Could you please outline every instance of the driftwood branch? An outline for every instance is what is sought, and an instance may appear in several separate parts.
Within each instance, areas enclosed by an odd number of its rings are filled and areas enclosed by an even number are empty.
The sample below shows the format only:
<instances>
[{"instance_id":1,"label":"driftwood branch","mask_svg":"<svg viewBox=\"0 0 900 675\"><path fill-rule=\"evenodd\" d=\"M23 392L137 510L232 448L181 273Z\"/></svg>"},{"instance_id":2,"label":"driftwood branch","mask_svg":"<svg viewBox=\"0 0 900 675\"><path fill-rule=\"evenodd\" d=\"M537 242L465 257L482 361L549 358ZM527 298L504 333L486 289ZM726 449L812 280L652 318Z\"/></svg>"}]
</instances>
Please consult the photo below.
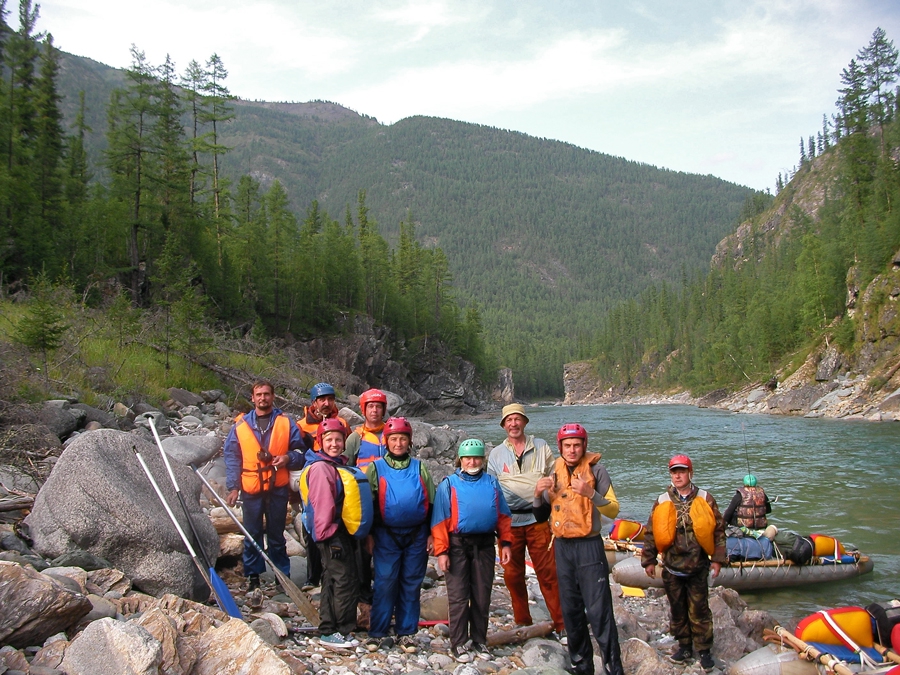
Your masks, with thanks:
<instances>
[{"instance_id":1,"label":"driftwood branch","mask_svg":"<svg viewBox=\"0 0 900 675\"><path fill-rule=\"evenodd\" d=\"M33 506L34 498L30 497L16 497L18 498L6 499L0 499L0 512L7 512L22 509L29 509Z\"/></svg>"},{"instance_id":2,"label":"driftwood branch","mask_svg":"<svg viewBox=\"0 0 900 675\"><path fill-rule=\"evenodd\" d=\"M529 639L537 637L543 637L549 634L553 631L553 624L550 622L544 622L528 626L521 626L513 630L495 632L488 635L487 640L488 646L496 646L523 642Z\"/></svg>"}]
</instances>

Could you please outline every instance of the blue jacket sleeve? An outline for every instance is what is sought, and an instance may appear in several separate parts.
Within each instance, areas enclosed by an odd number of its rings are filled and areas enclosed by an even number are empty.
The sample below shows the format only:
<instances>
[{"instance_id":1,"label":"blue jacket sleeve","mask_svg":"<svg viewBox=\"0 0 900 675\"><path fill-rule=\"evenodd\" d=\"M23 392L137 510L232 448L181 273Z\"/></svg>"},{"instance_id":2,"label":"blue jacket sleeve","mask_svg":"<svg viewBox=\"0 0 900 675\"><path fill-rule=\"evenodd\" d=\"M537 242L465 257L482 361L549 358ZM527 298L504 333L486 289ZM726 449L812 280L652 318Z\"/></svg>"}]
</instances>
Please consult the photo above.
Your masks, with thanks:
<instances>
[{"instance_id":1,"label":"blue jacket sleeve","mask_svg":"<svg viewBox=\"0 0 900 675\"><path fill-rule=\"evenodd\" d=\"M241 483L242 456L236 433L236 424L229 432L224 444L223 452L226 468L226 488L229 492L236 489L240 489Z\"/></svg>"}]
</instances>

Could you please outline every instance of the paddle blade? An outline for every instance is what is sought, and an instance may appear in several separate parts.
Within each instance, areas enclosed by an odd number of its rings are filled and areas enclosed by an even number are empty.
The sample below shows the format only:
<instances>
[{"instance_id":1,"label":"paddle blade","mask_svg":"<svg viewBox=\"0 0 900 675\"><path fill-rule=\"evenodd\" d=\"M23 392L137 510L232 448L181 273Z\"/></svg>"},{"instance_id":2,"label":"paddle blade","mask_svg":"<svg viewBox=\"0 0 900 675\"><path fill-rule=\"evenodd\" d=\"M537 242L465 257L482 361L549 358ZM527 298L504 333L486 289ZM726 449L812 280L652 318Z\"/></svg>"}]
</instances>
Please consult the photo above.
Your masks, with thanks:
<instances>
[{"instance_id":1,"label":"paddle blade","mask_svg":"<svg viewBox=\"0 0 900 675\"><path fill-rule=\"evenodd\" d=\"M243 620L242 614L228 588L226 584L211 566L208 570L211 584L216 600L222 610L232 617Z\"/></svg>"},{"instance_id":2,"label":"paddle blade","mask_svg":"<svg viewBox=\"0 0 900 675\"><path fill-rule=\"evenodd\" d=\"M287 575L273 565L274 572L286 594L290 597L298 609L313 626L319 626L321 620L318 611L312 603L307 595L293 583Z\"/></svg>"}]
</instances>

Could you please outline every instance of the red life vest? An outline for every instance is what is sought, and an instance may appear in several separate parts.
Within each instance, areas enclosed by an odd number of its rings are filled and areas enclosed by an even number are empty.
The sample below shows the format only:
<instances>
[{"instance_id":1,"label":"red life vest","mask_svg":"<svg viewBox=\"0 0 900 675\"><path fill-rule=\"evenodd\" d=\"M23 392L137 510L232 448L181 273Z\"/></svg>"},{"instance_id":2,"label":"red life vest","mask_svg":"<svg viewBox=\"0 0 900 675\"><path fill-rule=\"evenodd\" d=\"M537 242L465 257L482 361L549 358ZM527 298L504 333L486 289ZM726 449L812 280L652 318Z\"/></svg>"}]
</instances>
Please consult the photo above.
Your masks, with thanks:
<instances>
[{"instance_id":1,"label":"red life vest","mask_svg":"<svg viewBox=\"0 0 900 675\"><path fill-rule=\"evenodd\" d=\"M240 445L242 458L241 489L248 494L257 494L268 490L272 487L281 487L289 484L289 470L285 467L276 468L271 465L271 461L264 463L258 458L262 448L254 431L241 414L237 417L235 431ZM287 416L279 415L272 420L273 426L267 450L273 456L286 455L289 449L290 431L290 422Z\"/></svg>"}]
</instances>

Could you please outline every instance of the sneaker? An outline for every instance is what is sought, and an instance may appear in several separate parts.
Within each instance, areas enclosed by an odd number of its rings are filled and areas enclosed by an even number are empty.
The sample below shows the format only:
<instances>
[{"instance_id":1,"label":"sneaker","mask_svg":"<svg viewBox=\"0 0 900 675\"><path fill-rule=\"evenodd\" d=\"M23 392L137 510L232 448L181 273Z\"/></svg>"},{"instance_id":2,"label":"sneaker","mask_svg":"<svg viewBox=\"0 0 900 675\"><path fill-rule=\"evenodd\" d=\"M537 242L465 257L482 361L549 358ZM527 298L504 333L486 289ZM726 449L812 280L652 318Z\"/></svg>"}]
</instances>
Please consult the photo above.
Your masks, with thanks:
<instances>
[{"instance_id":1,"label":"sneaker","mask_svg":"<svg viewBox=\"0 0 900 675\"><path fill-rule=\"evenodd\" d=\"M486 660L490 660L492 657L491 653L486 645L478 643L473 642L469 650L478 658Z\"/></svg>"},{"instance_id":2,"label":"sneaker","mask_svg":"<svg viewBox=\"0 0 900 675\"><path fill-rule=\"evenodd\" d=\"M382 638L374 637L370 637L365 641L364 645L367 650L371 652L377 651L380 647L382 642Z\"/></svg>"},{"instance_id":3,"label":"sneaker","mask_svg":"<svg viewBox=\"0 0 900 675\"><path fill-rule=\"evenodd\" d=\"M460 663L470 663L472 660L472 655L467 651L463 645L459 645L451 647L449 654L453 659Z\"/></svg>"},{"instance_id":4,"label":"sneaker","mask_svg":"<svg viewBox=\"0 0 900 675\"><path fill-rule=\"evenodd\" d=\"M699 662L700 666L704 671L708 672L712 670L716 667L715 663L711 655L709 650L700 650L699 653Z\"/></svg>"},{"instance_id":5,"label":"sneaker","mask_svg":"<svg viewBox=\"0 0 900 675\"><path fill-rule=\"evenodd\" d=\"M248 591L252 591L260 588L260 579L259 575L250 575L248 578Z\"/></svg>"},{"instance_id":6,"label":"sneaker","mask_svg":"<svg viewBox=\"0 0 900 675\"><path fill-rule=\"evenodd\" d=\"M334 634L320 636L319 641L327 646L341 648L350 648L359 645L359 641L349 636L345 637L339 632L332 633Z\"/></svg>"},{"instance_id":7,"label":"sneaker","mask_svg":"<svg viewBox=\"0 0 900 675\"><path fill-rule=\"evenodd\" d=\"M678 650L673 654L668 657L670 661L676 664L683 665L692 659L692 649L690 646L680 645Z\"/></svg>"},{"instance_id":8,"label":"sneaker","mask_svg":"<svg viewBox=\"0 0 900 675\"><path fill-rule=\"evenodd\" d=\"M398 642L399 647L406 653L413 654L417 652L418 648L418 643L413 635L404 635L399 637Z\"/></svg>"},{"instance_id":9,"label":"sneaker","mask_svg":"<svg viewBox=\"0 0 900 675\"><path fill-rule=\"evenodd\" d=\"M390 636L386 636L380 640L380 648L387 651L393 648L395 644L394 638Z\"/></svg>"}]
</instances>

